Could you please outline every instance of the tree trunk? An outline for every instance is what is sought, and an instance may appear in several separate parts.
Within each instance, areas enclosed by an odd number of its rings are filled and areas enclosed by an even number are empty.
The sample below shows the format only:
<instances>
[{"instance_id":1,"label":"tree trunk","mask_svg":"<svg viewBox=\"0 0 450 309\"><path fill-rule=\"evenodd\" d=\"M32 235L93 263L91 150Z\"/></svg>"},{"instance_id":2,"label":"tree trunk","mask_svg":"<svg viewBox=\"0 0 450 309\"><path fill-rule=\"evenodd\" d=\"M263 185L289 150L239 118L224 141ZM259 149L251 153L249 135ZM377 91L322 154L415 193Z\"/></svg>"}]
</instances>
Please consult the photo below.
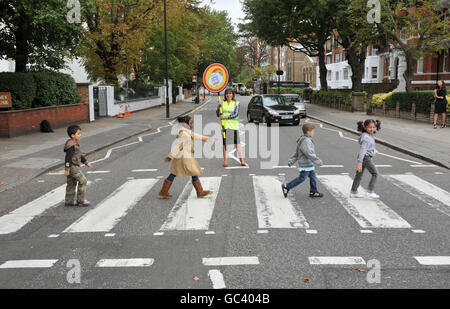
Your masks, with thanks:
<instances>
[{"instance_id":1,"label":"tree trunk","mask_svg":"<svg viewBox=\"0 0 450 309\"><path fill-rule=\"evenodd\" d=\"M414 57L412 52L408 50L409 51L405 51L405 57L407 66L406 70L403 75L404 78L406 83L406 91L409 92L413 91L412 82L414 74L413 67L414 69Z\"/></svg>"},{"instance_id":2,"label":"tree trunk","mask_svg":"<svg viewBox=\"0 0 450 309\"><path fill-rule=\"evenodd\" d=\"M19 22L17 30L15 33L16 46L15 61L15 67L16 65L15 72L24 72L26 71L29 58L29 48L27 34L28 27L28 23L27 18L23 14L19 18L20 22Z\"/></svg>"},{"instance_id":3,"label":"tree trunk","mask_svg":"<svg viewBox=\"0 0 450 309\"><path fill-rule=\"evenodd\" d=\"M319 64L320 76L321 90L326 91L328 91L327 76L328 71L326 67L325 60L325 43L320 42L319 45Z\"/></svg>"},{"instance_id":4,"label":"tree trunk","mask_svg":"<svg viewBox=\"0 0 450 309\"><path fill-rule=\"evenodd\" d=\"M366 58L365 50L364 48L362 53L358 53L357 51L352 48L352 49L347 50L348 60L349 65L351 66L352 72L352 90L356 92L362 92L363 90L362 84L362 80L364 73L365 62Z\"/></svg>"}]
</instances>

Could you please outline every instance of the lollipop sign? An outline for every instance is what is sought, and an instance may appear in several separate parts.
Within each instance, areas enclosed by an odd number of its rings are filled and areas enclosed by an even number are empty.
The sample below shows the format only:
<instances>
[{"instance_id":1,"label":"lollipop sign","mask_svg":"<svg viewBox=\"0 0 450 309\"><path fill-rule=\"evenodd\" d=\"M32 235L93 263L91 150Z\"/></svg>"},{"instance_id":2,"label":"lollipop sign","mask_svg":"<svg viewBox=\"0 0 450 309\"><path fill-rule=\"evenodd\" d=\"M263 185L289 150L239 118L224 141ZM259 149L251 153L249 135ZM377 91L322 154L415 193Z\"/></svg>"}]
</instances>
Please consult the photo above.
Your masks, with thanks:
<instances>
[{"instance_id":1,"label":"lollipop sign","mask_svg":"<svg viewBox=\"0 0 450 309\"><path fill-rule=\"evenodd\" d=\"M209 91L214 92L220 92L226 88L228 84L229 78L229 74L225 66L221 64L216 63L209 66L205 71L203 77L203 82L205 86Z\"/></svg>"}]
</instances>

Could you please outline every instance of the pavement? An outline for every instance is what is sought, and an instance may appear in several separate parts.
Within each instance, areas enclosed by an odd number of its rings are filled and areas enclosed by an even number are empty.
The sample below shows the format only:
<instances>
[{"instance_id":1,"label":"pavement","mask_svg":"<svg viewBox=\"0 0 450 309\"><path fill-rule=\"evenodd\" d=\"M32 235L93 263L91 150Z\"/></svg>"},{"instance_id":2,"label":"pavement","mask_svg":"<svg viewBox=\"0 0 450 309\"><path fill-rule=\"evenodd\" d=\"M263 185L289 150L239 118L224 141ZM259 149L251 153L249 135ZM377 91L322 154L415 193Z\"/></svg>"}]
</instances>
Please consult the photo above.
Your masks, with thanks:
<instances>
[{"instance_id":1,"label":"pavement","mask_svg":"<svg viewBox=\"0 0 450 309\"><path fill-rule=\"evenodd\" d=\"M425 123L416 121L378 116L369 116L365 113L358 112L352 113L329 108L317 105L307 104L308 115L309 117L349 132L356 133L357 122L371 118L380 120L382 124L381 129L376 135L376 139L378 143L434 164L450 169L450 128L440 129L433 129L432 124Z\"/></svg>"},{"instance_id":2,"label":"pavement","mask_svg":"<svg viewBox=\"0 0 450 309\"><path fill-rule=\"evenodd\" d=\"M0 194L0 288L46 288L69 289L89 288L216 289L225 288L240 291L247 289L293 289L342 288L371 289L450 288L450 175L446 169L382 145L377 145L378 153L374 160L381 174L375 191L381 196L378 200L348 198L359 147L356 135L315 120L306 119L318 127L314 138L317 154L326 165L317 169L319 191L325 195L322 199L309 199L309 184L305 183L290 192L287 200L282 196L281 183L298 177L296 169L286 167L288 159L295 150L301 127L288 125L267 127L256 123L248 127L254 136L241 131L241 140L245 146L247 167L241 167L230 146L229 168L224 168L220 157L199 156L198 161L204 172L200 178L204 188L213 190L213 194L205 199L197 200L190 178L177 178L170 189L173 199L161 200L157 196L170 166L162 162L170 150L176 132L168 121L152 122L153 130L89 155L93 170L82 169L88 180L87 198L93 203L90 208L67 208L63 206L66 179L60 168ZM202 124L195 132L220 137L220 131L210 130L218 123L214 98L195 112L197 124ZM238 97L242 105L240 118L242 127L247 125L246 116L249 97ZM220 142L202 144L204 150L221 150ZM370 177L365 174L360 192L365 192ZM259 141L258 151L250 157L253 141ZM269 133L270 141L264 142L264 131ZM272 157L271 166L261 166Z\"/></svg>"},{"instance_id":3,"label":"pavement","mask_svg":"<svg viewBox=\"0 0 450 309\"><path fill-rule=\"evenodd\" d=\"M62 166L64 162L63 146L68 138L65 128L58 128L52 133L37 133L11 138L0 138L0 193L25 183L47 172ZM91 123L81 123L83 137L81 144L83 153L89 155L126 140L151 131L161 123L167 120L165 107L158 107L134 113L129 117L123 119L115 118L101 118ZM200 107L188 99L184 101L170 105L172 119Z\"/></svg>"}]
</instances>

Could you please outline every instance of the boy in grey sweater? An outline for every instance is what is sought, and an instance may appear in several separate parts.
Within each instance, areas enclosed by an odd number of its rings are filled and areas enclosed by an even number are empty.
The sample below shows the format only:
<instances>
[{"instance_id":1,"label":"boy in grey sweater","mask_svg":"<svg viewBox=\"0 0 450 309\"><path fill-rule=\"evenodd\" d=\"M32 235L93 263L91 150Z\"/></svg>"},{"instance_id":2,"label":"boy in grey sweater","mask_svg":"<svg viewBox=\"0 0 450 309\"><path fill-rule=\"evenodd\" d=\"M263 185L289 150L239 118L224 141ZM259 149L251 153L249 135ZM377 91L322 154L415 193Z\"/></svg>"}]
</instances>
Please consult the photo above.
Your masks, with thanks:
<instances>
[{"instance_id":1,"label":"boy in grey sweater","mask_svg":"<svg viewBox=\"0 0 450 309\"><path fill-rule=\"evenodd\" d=\"M282 190L285 197L287 198L289 191L304 182L309 176L310 182L310 198L319 198L323 197L323 194L318 192L317 185L317 178L315 170L315 165L322 166L323 162L315 155L315 146L312 138L315 132L315 126L311 124L305 124L302 128L304 134L298 141L296 152L289 160L288 165L292 167L298 160L300 176L289 183L282 185Z\"/></svg>"}]
</instances>

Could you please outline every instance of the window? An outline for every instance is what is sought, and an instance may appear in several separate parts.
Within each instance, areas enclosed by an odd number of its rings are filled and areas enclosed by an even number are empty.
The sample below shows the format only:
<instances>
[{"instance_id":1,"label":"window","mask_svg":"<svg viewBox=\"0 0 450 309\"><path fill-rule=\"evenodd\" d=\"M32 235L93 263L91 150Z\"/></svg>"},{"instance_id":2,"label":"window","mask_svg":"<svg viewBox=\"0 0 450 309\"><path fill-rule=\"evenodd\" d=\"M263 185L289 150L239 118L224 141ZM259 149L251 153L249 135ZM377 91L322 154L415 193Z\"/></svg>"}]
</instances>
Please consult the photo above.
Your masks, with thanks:
<instances>
[{"instance_id":1,"label":"window","mask_svg":"<svg viewBox=\"0 0 450 309\"><path fill-rule=\"evenodd\" d=\"M349 73L348 69L344 69L344 80L348 80L349 78Z\"/></svg>"},{"instance_id":2,"label":"window","mask_svg":"<svg viewBox=\"0 0 450 309\"><path fill-rule=\"evenodd\" d=\"M372 56L376 56L378 52L378 50L377 49L373 47L372 52Z\"/></svg>"},{"instance_id":3,"label":"window","mask_svg":"<svg viewBox=\"0 0 450 309\"><path fill-rule=\"evenodd\" d=\"M335 61L336 63L340 62L340 54L336 54L335 57Z\"/></svg>"},{"instance_id":4,"label":"window","mask_svg":"<svg viewBox=\"0 0 450 309\"><path fill-rule=\"evenodd\" d=\"M377 79L378 77L378 68L376 67L372 67L372 79Z\"/></svg>"},{"instance_id":5,"label":"window","mask_svg":"<svg viewBox=\"0 0 450 309\"><path fill-rule=\"evenodd\" d=\"M327 57L327 64L331 64L332 62L332 56L330 55L328 56Z\"/></svg>"},{"instance_id":6,"label":"window","mask_svg":"<svg viewBox=\"0 0 450 309\"><path fill-rule=\"evenodd\" d=\"M417 65L417 73L423 73L423 63L424 59L422 56L419 60L418 58Z\"/></svg>"},{"instance_id":7,"label":"window","mask_svg":"<svg viewBox=\"0 0 450 309\"><path fill-rule=\"evenodd\" d=\"M339 71L337 71L335 75L336 77L337 82L338 81L340 76L339 75Z\"/></svg>"},{"instance_id":8,"label":"window","mask_svg":"<svg viewBox=\"0 0 450 309\"><path fill-rule=\"evenodd\" d=\"M331 71L328 70L327 73L327 80L330 81L331 81Z\"/></svg>"}]
</instances>

